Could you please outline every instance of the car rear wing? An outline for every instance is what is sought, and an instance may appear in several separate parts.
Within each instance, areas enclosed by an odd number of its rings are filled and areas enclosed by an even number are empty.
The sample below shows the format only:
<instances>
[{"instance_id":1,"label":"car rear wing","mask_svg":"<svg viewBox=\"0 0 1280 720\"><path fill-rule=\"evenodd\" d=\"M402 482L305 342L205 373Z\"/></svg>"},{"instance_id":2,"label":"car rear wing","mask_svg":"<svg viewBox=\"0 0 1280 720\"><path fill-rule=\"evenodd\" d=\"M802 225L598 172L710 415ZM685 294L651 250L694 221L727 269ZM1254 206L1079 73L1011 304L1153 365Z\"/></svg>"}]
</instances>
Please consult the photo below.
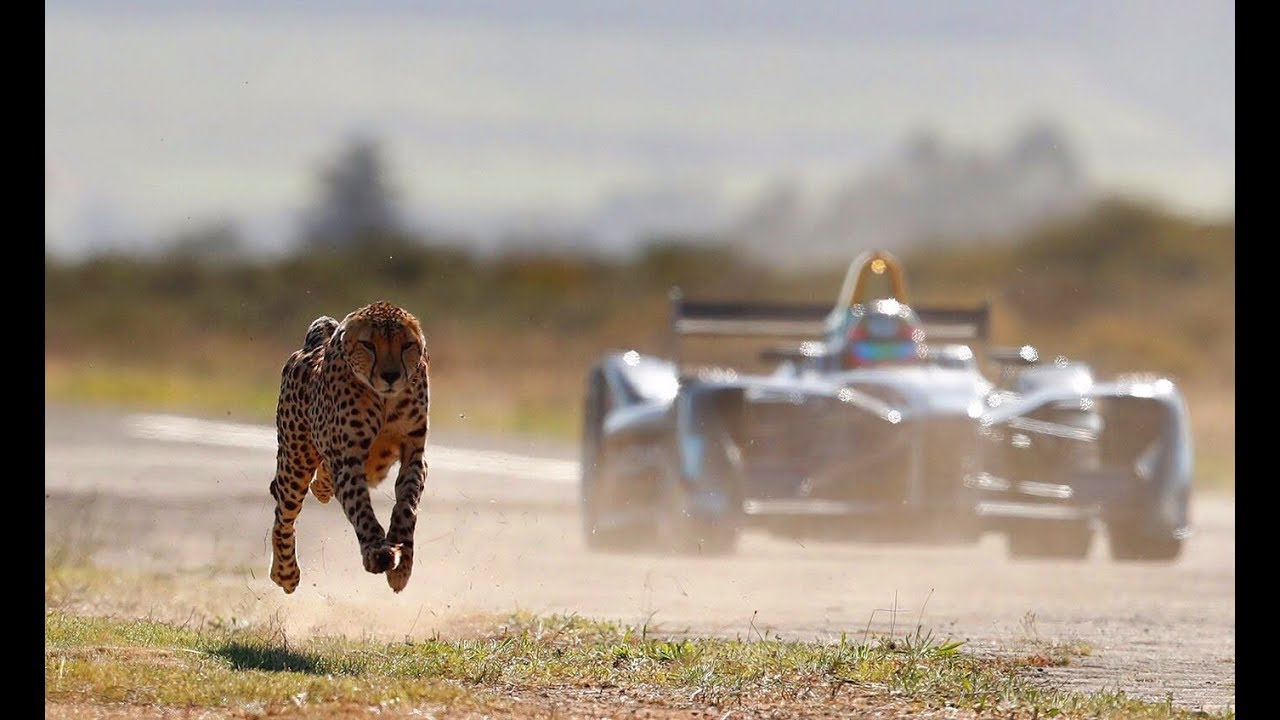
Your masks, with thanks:
<instances>
[{"instance_id":1,"label":"car rear wing","mask_svg":"<svg viewBox=\"0 0 1280 720\"><path fill-rule=\"evenodd\" d=\"M678 291L671 291L671 331L678 336L707 336L797 338L812 339L821 337L824 332L824 324L831 310L829 304L793 304L695 300L683 299Z\"/></svg>"},{"instance_id":2,"label":"car rear wing","mask_svg":"<svg viewBox=\"0 0 1280 720\"><path fill-rule=\"evenodd\" d=\"M670 331L674 348L678 351L680 338L687 336L712 336L746 338L786 338L812 341L823 338L834 320L840 320L842 308L834 310L830 304L725 301L686 299L677 287L670 292ZM912 307L923 325L927 339L942 342L983 342L988 338L990 319L990 303L984 303L975 307Z\"/></svg>"},{"instance_id":3,"label":"car rear wing","mask_svg":"<svg viewBox=\"0 0 1280 720\"><path fill-rule=\"evenodd\" d=\"M923 324L927 340L962 343L973 342L984 342L989 338L990 322L990 302L985 302L978 306L967 308L933 307L926 306L920 307L912 306Z\"/></svg>"}]
</instances>

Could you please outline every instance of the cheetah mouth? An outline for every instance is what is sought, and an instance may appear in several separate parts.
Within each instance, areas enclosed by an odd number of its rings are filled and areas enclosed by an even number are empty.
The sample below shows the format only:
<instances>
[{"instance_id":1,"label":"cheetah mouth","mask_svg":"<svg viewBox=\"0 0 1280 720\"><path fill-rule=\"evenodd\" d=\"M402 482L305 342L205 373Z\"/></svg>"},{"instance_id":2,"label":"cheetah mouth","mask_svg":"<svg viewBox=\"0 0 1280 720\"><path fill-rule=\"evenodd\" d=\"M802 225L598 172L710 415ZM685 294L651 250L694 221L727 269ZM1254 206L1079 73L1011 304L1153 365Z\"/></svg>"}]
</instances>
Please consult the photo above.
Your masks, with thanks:
<instances>
[{"instance_id":1,"label":"cheetah mouth","mask_svg":"<svg viewBox=\"0 0 1280 720\"><path fill-rule=\"evenodd\" d=\"M383 380L378 380L371 383L372 388L379 394L390 396L402 394L407 390L408 384L403 380L397 380L390 383Z\"/></svg>"},{"instance_id":2,"label":"cheetah mouth","mask_svg":"<svg viewBox=\"0 0 1280 720\"><path fill-rule=\"evenodd\" d=\"M394 379L389 381L371 370L363 375L362 379L372 390L380 395L389 396L401 394L407 390L409 385L407 379L404 375L397 375Z\"/></svg>"}]
</instances>

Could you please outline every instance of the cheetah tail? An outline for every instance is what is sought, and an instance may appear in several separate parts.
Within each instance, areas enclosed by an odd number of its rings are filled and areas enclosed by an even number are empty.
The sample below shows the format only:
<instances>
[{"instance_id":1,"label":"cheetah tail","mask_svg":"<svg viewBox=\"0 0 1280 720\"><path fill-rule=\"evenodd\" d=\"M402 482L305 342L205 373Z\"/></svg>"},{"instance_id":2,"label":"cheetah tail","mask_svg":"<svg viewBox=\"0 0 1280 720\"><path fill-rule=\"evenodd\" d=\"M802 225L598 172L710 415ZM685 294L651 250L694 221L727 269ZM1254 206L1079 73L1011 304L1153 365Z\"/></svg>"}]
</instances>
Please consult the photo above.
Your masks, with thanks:
<instances>
[{"instance_id":1,"label":"cheetah tail","mask_svg":"<svg viewBox=\"0 0 1280 720\"><path fill-rule=\"evenodd\" d=\"M338 321L328 316L321 316L311 323L306 334L303 346L303 351L311 351L329 341L338 327Z\"/></svg>"}]
</instances>

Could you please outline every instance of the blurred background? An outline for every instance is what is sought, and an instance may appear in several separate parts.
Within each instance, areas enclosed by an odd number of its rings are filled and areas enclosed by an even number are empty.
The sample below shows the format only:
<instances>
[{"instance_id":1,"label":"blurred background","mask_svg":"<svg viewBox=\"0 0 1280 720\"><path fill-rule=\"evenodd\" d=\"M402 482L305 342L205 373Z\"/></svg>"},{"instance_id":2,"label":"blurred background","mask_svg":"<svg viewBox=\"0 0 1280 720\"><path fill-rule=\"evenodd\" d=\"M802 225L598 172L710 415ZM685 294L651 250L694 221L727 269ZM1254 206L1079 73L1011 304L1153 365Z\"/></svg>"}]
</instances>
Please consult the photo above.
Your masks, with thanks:
<instances>
[{"instance_id":1,"label":"blurred background","mask_svg":"<svg viewBox=\"0 0 1280 720\"><path fill-rule=\"evenodd\" d=\"M993 301L994 340L1090 360L1103 373L1148 369L1177 376L1190 400L1202 484L1234 487L1235 346L1235 16L1232 2L824 2L432 2L184 3L57 0L45 4L46 398L50 402L165 410L269 424L273 415L281 366L319 314L338 316L378 298L402 304L423 320L432 357L433 427L455 433L504 434L576 440L585 370L605 349L663 350L667 288L679 284L690 297L832 301L849 260L868 248L888 248L903 258L914 299L928 303Z\"/></svg>"}]
</instances>

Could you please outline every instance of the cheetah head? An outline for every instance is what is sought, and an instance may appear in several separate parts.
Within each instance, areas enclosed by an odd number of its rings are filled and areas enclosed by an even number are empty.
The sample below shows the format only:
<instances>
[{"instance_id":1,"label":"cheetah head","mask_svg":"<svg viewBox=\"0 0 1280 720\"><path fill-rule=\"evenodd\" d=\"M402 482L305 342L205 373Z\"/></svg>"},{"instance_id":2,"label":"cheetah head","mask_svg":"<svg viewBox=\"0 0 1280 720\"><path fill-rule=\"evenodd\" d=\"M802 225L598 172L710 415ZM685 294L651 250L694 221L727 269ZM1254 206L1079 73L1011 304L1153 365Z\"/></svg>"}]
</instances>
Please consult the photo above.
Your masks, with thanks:
<instances>
[{"instance_id":1,"label":"cheetah head","mask_svg":"<svg viewBox=\"0 0 1280 720\"><path fill-rule=\"evenodd\" d=\"M350 369L357 378L376 392L385 396L398 395L407 391L421 377L427 362L425 340L418 320L406 311L389 304L380 302L361 308L346 317L335 334Z\"/></svg>"}]
</instances>

